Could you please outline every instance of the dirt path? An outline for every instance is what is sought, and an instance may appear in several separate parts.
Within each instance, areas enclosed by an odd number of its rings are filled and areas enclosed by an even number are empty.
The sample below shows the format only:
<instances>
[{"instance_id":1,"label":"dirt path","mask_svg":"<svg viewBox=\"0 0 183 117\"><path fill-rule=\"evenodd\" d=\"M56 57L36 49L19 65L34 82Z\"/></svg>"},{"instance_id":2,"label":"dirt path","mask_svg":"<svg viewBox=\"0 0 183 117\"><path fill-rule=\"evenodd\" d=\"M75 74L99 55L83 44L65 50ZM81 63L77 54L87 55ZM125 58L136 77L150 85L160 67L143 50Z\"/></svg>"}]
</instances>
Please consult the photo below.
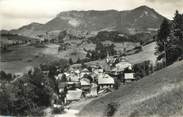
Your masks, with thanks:
<instances>
[{"instance_id":1,"label":"dirt path","mask_svg":"<svg viewBox=\"0 0 183 117\"><path fill-rule=\"evenodd\" d=\"M76 114L79 113L79 110L69 109L65 109L65 113L63 114L59 114L53 116L55 117L77 117Z\"/></svg>"},{"instance_id":2,"label":"dirt path","mask_svg":"<svg viewBox=\"0 0 183 117\"><path fill-rule=\"evenodd\" d=\"M77 115L85 106L86 105L92 101L97 99L101 97L100 95L99 97L87 99L82 99L78 101L74 102L69 105L69 109L65 109L65 113L61 114L57 114L53 116L55 117L77 117Z\"/></svg>"}]
</instances>

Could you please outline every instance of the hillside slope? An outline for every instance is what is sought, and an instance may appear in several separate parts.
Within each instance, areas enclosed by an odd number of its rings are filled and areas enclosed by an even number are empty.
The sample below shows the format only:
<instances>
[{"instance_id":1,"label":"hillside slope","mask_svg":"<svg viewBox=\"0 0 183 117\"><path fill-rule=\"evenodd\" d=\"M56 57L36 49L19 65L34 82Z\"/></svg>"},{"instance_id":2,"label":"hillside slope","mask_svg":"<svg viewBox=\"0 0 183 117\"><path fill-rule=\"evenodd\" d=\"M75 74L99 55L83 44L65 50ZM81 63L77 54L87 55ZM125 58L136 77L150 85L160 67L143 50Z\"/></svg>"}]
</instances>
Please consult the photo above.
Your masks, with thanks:
<instances>
[{"instance_id":1,"label":"hillside slope","mask_svg":"<svg viewBox=\"0 0 183 117\"><path fill-rule=\"evenodd\" d=\"M138 81L120 88L120 89L109 94L101 98L90 103L86 106L83 109L79 114L79 116L88 117L100 117L105 116L107 105L113 102L114 103L118 104L119 106L113 116L116 117L171 117L181 117L183 114L183 61L180 61L168 67L157 72Z\"/></svg>"}]
</instances>

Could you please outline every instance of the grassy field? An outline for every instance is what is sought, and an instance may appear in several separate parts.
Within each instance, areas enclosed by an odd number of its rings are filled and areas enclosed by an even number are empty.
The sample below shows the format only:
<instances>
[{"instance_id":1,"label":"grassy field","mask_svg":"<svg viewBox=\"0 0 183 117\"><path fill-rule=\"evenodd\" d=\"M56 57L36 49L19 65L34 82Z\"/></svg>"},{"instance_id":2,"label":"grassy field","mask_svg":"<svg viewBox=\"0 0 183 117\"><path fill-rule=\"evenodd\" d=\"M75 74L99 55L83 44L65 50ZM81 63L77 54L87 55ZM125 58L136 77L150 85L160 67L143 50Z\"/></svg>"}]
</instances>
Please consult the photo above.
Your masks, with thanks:
<instances>
[{"instance_id":1,"label":"grassy field","mask_svg":"<svg viewBox=\"0 0 183 117\"><path fill-rule=\"evenodd\" d=\"M147 45L146 44L143 48L143 51L139 52L139 53L128 56L127 57L127 58L131 63L136 64L134 63L139 63L143 61L148 60L152 61L152 63L155 63L156 59L156 56L154 55L155 51L156 43L154 42L152 43L151 43Z\"/></svg>"},{"instance_id":2,"label":"grassy field","mask_svg":"<svg viewBox=\"0 0 183 117\"><path fill-rule=\"evenodd\" d=\"M108 104L113 104L111 103L118 105L116 108L116 112L112 113L114 117L181 117L183 114L183 61L180 61L170 66L152 74L152 75L146 77L138 81L131 84L126 85L122 87L118 90L111 93L97 100L93 101L84 107L80 113L79 112L79 116L86 117L101 117L106 115L107 107L109 107Z\"/></svg>"},{"instance_id":3,"label":"grassy field","mask_svg":"<svg viewBox=\"0 0 183 117\"><path fill-rule=\"evenodd\" d=\"M126 57L128 61L132 64L134 64L138 63L148 60L150 60L154 65L156 61L156 56L154 55L156 44L154 41L153 43L151 43L147 45L144 46L142 51L138 53L127 56ZM86 63L89 65L99 65L104 67L105 69L106 62L104 58L103 60L99 60L93 61Z\"/></svg>"},{"instance_id":4,"label":"grassy field","mask_svg":"<svg viewBox=\"0 0 183 117\"><path fill-rule=\"evenodd\" d=\"M30 45L24 45L16 46L9 48L13 51L1 54L0 63L0 70L3 70L10 73L22 72L26 72L29 69L34 66L38 66L39 64L44 63L50 62L56 60L58 60L57 52L58 48L57 45L52 44L46 45L46 47L40 48Z\"/></svg>"},{"instance_id":5,"label":"grassy field","mask_svg":"<svg viewBox=\"0 0 183 117\"><path fill-rule=\"evenodd\" d=\"M58 51L59 45L57 44L48 44L44 46L46 47L37 47L33 45L26 45L13 46L9 48L11 51L6 53L2 53L1 55L0 62L0 70L3 70L7 72L13 73L20 72L24 72L34 66L37 66L42 63L49 62L60 59L67 59L71 58L75 63L78 59L78 58L82 59L86 57L87 52L83 49L90 50L94 50L96 45L95 44L80 40L67 40L69 41L64 42L69 44L68 48L59 52ZM145 60L153 59L154 54L153 49L155 45L156 44L150 44L146 46L145 46L143 51L137 54L129 56L129 61L133 63ZM125 44L127 48L127 50L131 49L137 46L139 44L135 43L126 42ZM120 43L114 43L116 47L114 48L117 50L123 50L124 46ZM95 63L99 62L99 64L103 63L105 61L103 60L99 60L97 61L93 61L88 63Z\"/></svg>"}]
</instances>

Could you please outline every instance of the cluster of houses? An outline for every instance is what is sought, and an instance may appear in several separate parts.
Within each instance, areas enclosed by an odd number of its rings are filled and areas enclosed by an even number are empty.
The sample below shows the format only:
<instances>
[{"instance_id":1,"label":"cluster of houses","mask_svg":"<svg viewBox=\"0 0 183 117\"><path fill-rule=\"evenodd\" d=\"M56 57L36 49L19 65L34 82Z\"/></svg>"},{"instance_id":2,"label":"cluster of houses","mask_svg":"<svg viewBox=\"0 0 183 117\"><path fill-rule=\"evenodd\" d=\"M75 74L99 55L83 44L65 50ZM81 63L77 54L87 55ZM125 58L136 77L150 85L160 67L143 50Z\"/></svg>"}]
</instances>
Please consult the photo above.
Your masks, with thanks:
<instances>
[{"instance_id":1,"label":"cluster of houses","mask_svg":"<svg viewBox=\"0 0 183 117\"><path fill-rule=\"evenodd\" d=\"M132 64L128 63L126 59L122 58L120 58L115 64L115 60L118 58L110 58L112 59L107 58L106 61L107 68L103 66L97 65L92 65L83 67L81 64L75 64L70 67L69 70L63 73L59 73L55 78L56 79L58 83L59 93L63 95L65 91L64 102L64 103L71 102L71 101L80 100L81 98L94 97L101 95L108 92L111 92L116 84L117 83L119 83L118 77L115 76L117 76L121 73L123 73L123 76L123 79L128 80L132 80L135 78L131 69L132 68ZM126 68L130 70L131 72L124 73L124 71ZM111 65L111 62L114 63L114 66Z\"/></svg>"}]
</instances>

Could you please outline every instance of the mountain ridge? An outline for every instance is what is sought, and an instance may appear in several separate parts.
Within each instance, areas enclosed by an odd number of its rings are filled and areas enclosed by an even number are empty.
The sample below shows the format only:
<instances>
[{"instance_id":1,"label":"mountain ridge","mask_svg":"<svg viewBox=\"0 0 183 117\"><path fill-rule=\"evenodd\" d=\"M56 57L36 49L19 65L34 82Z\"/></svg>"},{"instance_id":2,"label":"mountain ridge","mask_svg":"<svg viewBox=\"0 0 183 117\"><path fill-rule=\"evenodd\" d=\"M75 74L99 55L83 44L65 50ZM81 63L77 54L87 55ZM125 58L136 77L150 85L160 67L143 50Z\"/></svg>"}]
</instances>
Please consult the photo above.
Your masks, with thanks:
<instances>
[{"instance_id":1,"label":"mountain ridge","mask_svg":"<svg viewBox=\"0 0 183 117\"><path fill-rule=\"evenodd\" d=\"M51 20L43 24L32 23L28 25L26 25L18 29L11 30L10 32L17 33L26 36L36 36L40 34L44 34L48 32L56 30L60 30L61 31L70 29L71 30L78 30L91 32L103 30L113 30L131 34L131 33L135 33L147 31L156 31L159 27L164 17L158 13L153 9L148 7L149 6L142 6L135 8L136 9L120 11L112 9L108 10L98 10L76 11L78 10L65 11L61 12L58 14Z\"/></svg>"}]
</instances>

